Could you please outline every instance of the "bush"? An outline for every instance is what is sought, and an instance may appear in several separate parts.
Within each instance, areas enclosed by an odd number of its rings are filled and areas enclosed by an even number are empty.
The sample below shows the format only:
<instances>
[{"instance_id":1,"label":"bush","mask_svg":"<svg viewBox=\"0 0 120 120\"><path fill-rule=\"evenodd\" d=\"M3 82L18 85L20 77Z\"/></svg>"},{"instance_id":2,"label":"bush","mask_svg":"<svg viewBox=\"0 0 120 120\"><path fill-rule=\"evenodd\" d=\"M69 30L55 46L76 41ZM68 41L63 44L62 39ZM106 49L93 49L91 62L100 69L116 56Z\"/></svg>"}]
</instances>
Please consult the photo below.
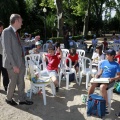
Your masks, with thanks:
<instances>
[{"instance_id":1,"label":"bush","mask_svg":"<svg viewBox=\"0 0 120 120\"><path fill-rule=\"evenodd\" d=\"M49 38L49 40L53 40L54 44L56 42L63 43L63 39L65 38L62 37L53 37ZM77 41L77 40L81 40L83 37L83 35L80 35L76 36L72 36L72 40ZM93 37L93 35L88 35L84 38L87 40L94 38Z\"/></svg>"},{"instance_id":2,"label":"bush","mask_svg":"<svg viewBox=\"0 0 120 120\"><path fill-rule=\"evenodd\" d=\"M53 40L54 44L56 42L63 43L63 37L53 37L48 39Z\"/></svg>"}]
</instances>

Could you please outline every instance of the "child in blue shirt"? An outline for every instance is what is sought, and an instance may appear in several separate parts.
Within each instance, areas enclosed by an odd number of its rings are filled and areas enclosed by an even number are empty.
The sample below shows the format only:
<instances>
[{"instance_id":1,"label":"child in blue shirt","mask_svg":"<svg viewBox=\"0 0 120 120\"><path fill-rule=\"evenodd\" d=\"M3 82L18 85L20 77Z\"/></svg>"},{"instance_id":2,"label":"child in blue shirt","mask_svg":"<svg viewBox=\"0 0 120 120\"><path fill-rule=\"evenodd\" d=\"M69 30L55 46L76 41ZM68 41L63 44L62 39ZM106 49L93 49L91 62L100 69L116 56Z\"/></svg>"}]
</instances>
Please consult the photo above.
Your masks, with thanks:
<instances>
[{"instance_id":1,"label":"child in blue shirt","mask_svg":"<svg viewBox=\"0 0 120 120\"><path fill-rule=\"evenodd\" d=\"M92 83L89 89L88 94L89 95L93 93L95 88L96 87L100 87L101 94L102 96L106 101L106 105L108 105L107 89L108 89L114 86L115 80L116 80L120 79L120 68L118 63L114 61L114 56L115 58L116 52L113 50L110 49L106 51L106 58L108 59L102 62L100 67L100 71L96 76L96 78L102 77L106 78L110 78L109 81L109 83Z\"/></svg>"}]
</instances>

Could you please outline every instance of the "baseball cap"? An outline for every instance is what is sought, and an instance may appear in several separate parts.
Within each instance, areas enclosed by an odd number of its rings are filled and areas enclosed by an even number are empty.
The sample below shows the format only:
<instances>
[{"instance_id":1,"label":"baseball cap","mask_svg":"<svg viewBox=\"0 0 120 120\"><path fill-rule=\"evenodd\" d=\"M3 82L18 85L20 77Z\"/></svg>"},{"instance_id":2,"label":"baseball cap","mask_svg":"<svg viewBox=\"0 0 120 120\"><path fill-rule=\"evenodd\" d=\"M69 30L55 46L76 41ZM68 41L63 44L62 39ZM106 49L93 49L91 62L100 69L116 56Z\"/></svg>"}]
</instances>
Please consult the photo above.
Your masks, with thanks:
<instances>
[{"instance_id":1,"label":"baseball cap","mask_svg":"<svg viewBox=\"0 0 120 120\"><path fill-rule=\"evenodd\" d=\"M116 54L115 50L111 49L108 50L104 53L112 55L116 55Z\"/></svg>"},{"instance_id":2,"label":"baseball cap","mask_svg":"<svg viewBox=\"0 0 120 120\"><path fill-rule=\"evenodd\" d=\"M38 40L35 44L35 45L39 45L42 46L41 42L39 41Z\"/></svg>"}]
</instances>

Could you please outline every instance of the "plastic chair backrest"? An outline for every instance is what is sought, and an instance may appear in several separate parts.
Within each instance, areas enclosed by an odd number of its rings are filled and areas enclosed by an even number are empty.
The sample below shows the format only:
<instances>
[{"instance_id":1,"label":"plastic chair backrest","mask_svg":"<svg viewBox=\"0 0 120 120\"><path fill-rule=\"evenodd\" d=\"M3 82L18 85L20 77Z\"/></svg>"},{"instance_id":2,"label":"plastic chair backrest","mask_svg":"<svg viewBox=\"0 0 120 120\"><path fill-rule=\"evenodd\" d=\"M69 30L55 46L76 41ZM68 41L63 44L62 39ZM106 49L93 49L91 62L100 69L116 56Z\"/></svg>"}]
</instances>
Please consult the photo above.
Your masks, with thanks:
<instances>
[{"instance_id":1,"label":"plastic chair backrest","mask_svg":"<svg viewBox=\"0 0 120 120\"><path fill-rule=\"evenodd\" d=\"M43 45L43 52L47 52L48 46L50 44L46 43L44 44Z\"/></svg>"},{"instance_id":2,"label":"plastic chair backrest","mask_svg":"<svg viewBox=\"0 0 120 120\"><path fill-rule=\"evenodd\" d=\"M65 48L64 44L60 44L60 48L63 49Z\"/></svg>"},{"instance_id":3,"label":"plastic chair backrest","mask_svg":"<svg viewBox=\"0 0 120 120\"><path fill-rule=\"evenodd\" d=\"M89 72L92 73L92 62L90 58L81 56L80 58L79 56L79 63L81 68L83 72L86 72L88 70L85 70L89 68Z\"/></svg>"},{"instance_id":4,"label":"plastic chair backrest","mask_svg":"<svg viewBox=\"0 0 120 120\"><path fill-rule=\"evenodd\" d=\"M79 49L77 49L76 52L77 52L79 56L84 56L85 58L85 50Z\"/></svg>"},{"instance_id":5,"label":"plastic chair backrest","mask_svg":"<svg viewBox=\"0 0 120 120\"><path fill-rule=\"evenodd\" d=\"M63 72L67 72L65 71L68 70L70 71L72 67L71 63L71 59L67 57L62 57L60 64L60 68ZM67 60L68 62L70 64L67 64Z\"/></svg>"},{"instance_id":6,"label":"plastic chair backrest","mask_svg":"<svg viewBox=\"0 0 120 120\"><path fill-rule=\"evenodd\" d=\"M69 52L69 50L67 49L61 49L62 53L63 53L63 57L66 57Z\"/></svg>"},{"instance_id":7,"label":"plastic chair backrest","mask_svg":"<svg viewBox=\"0 0 120 120\"><path fill-rule=\"evenodd\" d=\"M43 70L46 69L47 65L46 66L46 62L43 58L43 54L48 53L46 52L40 52L41 60L42 60Z\"/></svg>"},{"instance_id":8,"label":"plastic chair backrest","mask_svg":"<svg viewBox=\"0 0 120 120\"><path fill-rule=\"evenodd\" d=\"M34 54L34 51L33 50L29 50L29 54Z\"/></svg>"},{"instance_id":9,"label":"plastic chair backrest","mask_svg":"<svg viewBox=\"0 0 120 120\"><path fill-rule=\"evenodd\" d=\"M27 61L30 60L34 62L34 64L38 65L39 67L40 58L40 54L29 54L31 55L26 55L25 58L26 65L27 65Z\"/></svg>"}]
</instances>

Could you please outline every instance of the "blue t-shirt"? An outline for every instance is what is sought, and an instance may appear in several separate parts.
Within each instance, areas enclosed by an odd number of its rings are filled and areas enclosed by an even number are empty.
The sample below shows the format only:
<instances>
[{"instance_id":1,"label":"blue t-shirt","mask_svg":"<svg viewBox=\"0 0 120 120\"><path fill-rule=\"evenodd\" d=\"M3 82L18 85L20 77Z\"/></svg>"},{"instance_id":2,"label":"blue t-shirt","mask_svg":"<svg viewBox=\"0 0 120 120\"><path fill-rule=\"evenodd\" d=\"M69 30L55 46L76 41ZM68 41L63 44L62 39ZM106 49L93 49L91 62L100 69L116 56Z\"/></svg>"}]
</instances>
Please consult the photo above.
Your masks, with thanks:
<instances>
[{"instance_id":1,"label":"blue t-shirt","mask_svg":"<svg viewBox=\"0 0 120 120\"><path fill-rule=\"evenodd\" d=\"M103 71L101 77L108 78L114 78L116 75L116 73L120 72L120 68L118 63L114 61L111 62L107 60L106 60L102 62L100 67Z\"/></svg>"}]
</instances>

